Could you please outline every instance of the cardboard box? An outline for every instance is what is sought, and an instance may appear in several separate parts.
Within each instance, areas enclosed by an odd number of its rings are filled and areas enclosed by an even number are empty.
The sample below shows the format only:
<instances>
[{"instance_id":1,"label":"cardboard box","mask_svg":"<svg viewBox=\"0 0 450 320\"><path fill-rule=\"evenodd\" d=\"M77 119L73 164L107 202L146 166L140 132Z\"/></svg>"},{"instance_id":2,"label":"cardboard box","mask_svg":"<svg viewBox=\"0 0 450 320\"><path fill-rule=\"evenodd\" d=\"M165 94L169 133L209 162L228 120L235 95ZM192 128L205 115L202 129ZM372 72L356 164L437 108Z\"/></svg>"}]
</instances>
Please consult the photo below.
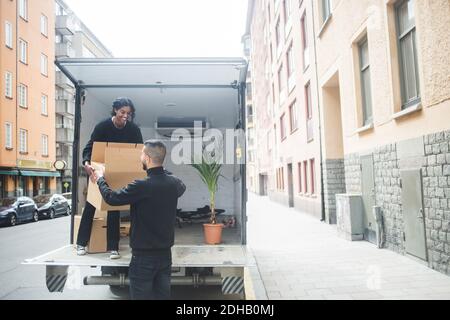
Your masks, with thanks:
<instances>
[{"instance_id":1,"label":"cardboard box","mask_svg":"<svg viewBox=\"0 0 450 320\"><path fill-rule=\"evenodd\" d=\"M125 237L129 236L130 230L130 222L122 222L120 225L120 235L121 237Z\"/></svg>"},{"instance_id":2,"label":"cardboard box","mask_svg":"<svg viewBox=\"0 0 450 320\"><path fill-rule=\"evenodd\" d=\"M117 190L138 179L144 179L147 173L143 170L140 156L144 144L109 143L103 142L94 142L91 159L91 164L95 169L103 165L105 169L105 178L108 184L113 190ZM129 210L130 205L118 206L110 206L104 201L97 185L89 180L87 199L98 211L125 210Z\"/></svg>"},{"instance_id":3,"label":"cardboard box","mask_svg":"<svg viewBox=\"0 0 450 320\"><path fill-rule=\"evenodd\" d=\"M106 219L100 218L94 218L92 226L91 234L90 239L88 243L87 250L88 253L103 253L107 252L107 223ZM76 243L79 228L81 219L81 215L76 215L74 218L74 243Z\"/></svg>"}]
</instances>

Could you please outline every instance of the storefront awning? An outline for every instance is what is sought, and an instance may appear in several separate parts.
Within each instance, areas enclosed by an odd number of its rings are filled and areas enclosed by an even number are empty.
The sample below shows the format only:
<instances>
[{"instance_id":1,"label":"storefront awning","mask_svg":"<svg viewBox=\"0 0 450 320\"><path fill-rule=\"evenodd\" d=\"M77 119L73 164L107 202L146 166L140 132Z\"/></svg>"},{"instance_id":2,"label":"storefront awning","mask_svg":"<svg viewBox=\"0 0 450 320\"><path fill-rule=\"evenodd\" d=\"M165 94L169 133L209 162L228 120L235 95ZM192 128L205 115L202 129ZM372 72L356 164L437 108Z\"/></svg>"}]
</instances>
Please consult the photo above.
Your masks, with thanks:
<instances>
[{"instance_id":1,"label":"storefront awning","mask_svg":"<svg viewBox=\"0 0 450 320\"><path fill-rule=\"evenodd\" d=\"M19 171L17 170L0 170L0 175L11 175L15 176L19 175Z\"/></svg>"},{"instance_id":2,"label":"storefront awning","mask_svg":"<svg viewBox=\"0 0 450 320\"><path fill-rule=\"evenodd\" d=\"M59 172L43 171L30 171L20 170L20 174L21 176L40 177L60 177L60 173Z\"/></svg>"}]
</instances>

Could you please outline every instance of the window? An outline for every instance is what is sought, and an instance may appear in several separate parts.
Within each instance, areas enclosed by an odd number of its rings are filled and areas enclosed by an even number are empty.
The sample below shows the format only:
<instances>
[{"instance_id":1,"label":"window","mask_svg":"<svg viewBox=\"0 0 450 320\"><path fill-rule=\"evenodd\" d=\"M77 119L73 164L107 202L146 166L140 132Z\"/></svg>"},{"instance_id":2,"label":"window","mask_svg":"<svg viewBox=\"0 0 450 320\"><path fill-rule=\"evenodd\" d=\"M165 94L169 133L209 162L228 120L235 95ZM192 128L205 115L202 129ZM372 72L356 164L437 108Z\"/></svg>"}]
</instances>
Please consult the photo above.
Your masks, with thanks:
<instances>
[{"instance_id":1,"label":"window","mask_svg":"<svg viewBox=\"0 0 450 320\"><path fill-rule=\"evenodd\" d=\"M278 76L279 92L283 91L285 87L284 75L284 71L283 64L282 64L279 69L278 72ZM281 103L280 104L281 106Z\"/></svg>"},{"instance_id":2,"label":"window","mask_svg":"<svg viewBox=\"0 0 450 320\"><path fill-rule=\"evenodd\" d=\"M312 119L312 114L311 97L311 92L310 83L308 83L305 87L305 94L306 112L307 118L308 120Z\"/></svg>"},{"instance_id":3,"label":"window","mask_svg":"<svg viewBox=\"0 0 450 320\"><path fill-rule=\"evenodd\" d=\"M298 164L298 187L299 193L302 193L303 188L302 187L302 165L300 161Z\"/></svg>"},{"instance_id":4,"label":"window","mask_svg":"<svg viewBox=\"0 0 450 320\"><path fill-rule=\"evenodd\" d=\"M311 159L310 162L310 174L311 190L311 194L314 195L316 191L315 188L315 159Z\"/></svg>"},{"instance_id":5,"label":"window","mask_svg":"<svg viewBox=\"0 0 450 320\"><path fill-rule=\"evenodd\" d=\"M27 153L28 151L27 145L28 131L23 129L20 129L19 136L20 140L19 149L20 153Z\"/></svg>"},{"instance_id":6,"label":"window","mask_svg":"<svg viewBox=\"0 0 450 320\"><path fill-rule=\"evenodd\" d=\"M49 75L48 74L48 58L45 54L41 53L41 74L45 76Z\"/></svg>"},{"instance_id":7,"label":"window","mask_svg":"<svg viewBox=\"0 0 450 320\"><path fill-rule=\"evenodd\" d=\"M27 64L27 54L28 46L27 42L22 39L19 39L19 54L20 54L19 58L21 63Z\"/></svg>"},{"instance_id":8,"label":"window","mask_svg":"<svg viewBox=\"0 0 450 320\"><path fill-rule=\"evenodd\" d=\"M13 148L12 137L12 124L8 122L6 122L5 127L5 146L7 149L11 149Z\"/></svg>"},{"instance_id":9,"label":"window","mask_svg":"<svg viewBox=\"0 0 450 320\"><path fill-rule=\"evenodd\" d=\"M298 128L297 113L297 106L296 101L294 101L289 108L290 118L290 128L291 132L292 132Z\"/></svg>"},{"instance_id":10,"label":"window","mask_svg":"<svg viewBox=\"0 0 450 320\"><path fill-rule=\"evenodd\" d=\"M327 21L331 14L332 0L322 0L322 21L323 23Z\"/></svg>"},{"instance_id":11,"label":"window","mask_svg":"<svg viewBox=\"0 0 450 320\"><path fill-rule=\"evenodd\" d=\"M285 20L285 23L287 23L292 12L292 1L290 0L284 0L283 3L283 8Z\"/></svg>"},{"instance_id":12,"label":"window","mask_svg":"<svg viewBox=\"0 0 450 320\"><path fill-rule=\"evenodd\" d=\"M286 138L286 134L285 119L285 114L283 114L280 119L280 134L281 140L285 139Z\"/></svg>"},{"instance_id":13,"label":"window","mask_svg":"<svg viewBox=\"0 0 450 320\"><path fill-rule=\"evenodd\" d=\"M358 45L359 49L360 74L361 82L361 87L363 119L363 124L367 125L373 122L372 108L372 98L371 94L370 73L370 68L368 46L368 41L366 36Z\"/></svg>"},{"instance_id":14,"label":"window","mask_svg":"<svg viewBox=\"0 0 450 320\"><path fill-rule=\"evenodd\" d=\"M19 16L25 20L29 19L28 18L28 0L19 0Z\"/></svg>"},{"instance_id":15,"label":"window","mask_svg":"<svg viewBox=\"0 0 450 320\"><path fill-rule=\"evenodd\" d=\"M5 21L5 45L10 48L13 48L13 29L12 25L9 21Z\"/></svg>"},{"instance_id":16,"label":"window","mask_svg":"<svg viewBox=\"0 0 450 320\"><path fill-rule=\"evenodd\" d=\"M43 94L41 96L41 114L44 115L48 115L48 99L47 95Z\"/></svg>"},{"instance_id":17,"label":"window","mask_svg":"<svg viewBox=\"0 0 450 320\"><path fill-rule=\"evenodd\" d=\"M304 193L308 193L308 182L307 175L308 177L307 172L307 161L304 161L303 164L303 181L304 189Z\"/></svg>"},{"instance_id":18,"label":"window","mask_svg":"<svg viewBox=\"0 0 450 320\"><path fill-rule=\"evenodd\" d=\"M287 51L287 69L288 77L289 77L294 74L295 68L295 62L293 54L293 45L292 42Z\"/></svg>"},{"instance_id":19,"label":"window","mask_svg":"<svg viewBox=\"0 0 450 320\"><path fill-rule=\"evenodd\" d=\"M312 110L311 91L311 86L309 82L305 87L305 103L306 109L307 129L307 141L309 142L313 140L314 138L314 134L312 114Z\"/></svg>"},{"instance_id":20,"label":"window","mask_svg":"<svg viewBox=\"0 0 450 320\"><path fill-rule=\"evenodd\" d=\"M48 136L43 134L41 137L42 139L42 155L44 156L48 156Z\"/></svg>"},{"instance_id":21,"label":"window","mask_svg":"<svg viewBox=\"0 0 450 320\"><path fill-rule=\"evenodd\" d=\"M280 46L281 42L281 33L280 20L279 18L276 24L275 30L276 42L276 47L278 48Z\"/></svg>"},{"instance_id":22,"label":"window","mask_svg":"<svg viewBox=\"0 0 450 320\"><path fill-rule=\"evenodd\" d=\"M416 41L416 28L415 23L414 0L406 0L400 2L396 8L397 26L397 32L399 47L400 73L402 92L402 110L420 101L420 91L418 69L417 64Z\"/></svg>"},{"instance_id":23,"label":"window","mask_svg":"<svg viewBox=\"0 0 450 320\"><path fill-rule=\"evenodd\" d=\"M27 86L23 85L24 84L19 84L18 88L18 92L19 106L25 108L27 108Z\"/></svg>"},{"instance_id":24,"label":"window","mask_svg":"<svg viewBox=\"0 0 450 320\"><path fill-rule=\"evenodd\" d=\"M5 74L5 96L8 98L13 98L13 76L11 72L6 71Z\"/></svg>"},{"instance_id":25,"label":"window","mask_svg":"<svg viewBox=\"0 0 450 320\"><path fill-rule=\"evenodd\" d=\"M41 34L42 34L47 37L48 35L48 19L45 15L41 14L40 25L41 30Z\"/></svg>"},{"instance_id":26,"label":"window","mask_svg":"<svg viewBox=\"0 0 450 320\"><path fill-rule=\"evenodd\" d=\"M302 16L301 21L301 33L302 37L303 55L303 65L304 71L309 65L309 46L308 35L307 20L306 13Z\"/></svg>"}]
</instances>

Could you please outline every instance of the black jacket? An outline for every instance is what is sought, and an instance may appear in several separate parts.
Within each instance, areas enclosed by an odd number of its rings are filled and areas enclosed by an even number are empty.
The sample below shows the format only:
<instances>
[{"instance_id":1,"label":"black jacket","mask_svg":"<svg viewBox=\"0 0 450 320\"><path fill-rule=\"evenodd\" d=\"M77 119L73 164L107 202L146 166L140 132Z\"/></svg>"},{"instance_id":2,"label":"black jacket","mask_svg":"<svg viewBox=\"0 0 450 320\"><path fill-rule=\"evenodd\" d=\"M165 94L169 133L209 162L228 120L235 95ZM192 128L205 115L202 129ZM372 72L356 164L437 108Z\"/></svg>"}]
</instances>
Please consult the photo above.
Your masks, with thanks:
<instances>
[{"instance_id":1,"label":"black jacket","mask_svg":"<svg viewBox=\"0 0 450 320\"><path fill-rule=\"evenodd\" d=\"M112 191L103 177L98 180L100 191L106 203L110 205L123 205L130 204L131 225L130 234L130 246L134 252L143 251L149 251L157 249L168 249L174 245L174 227L175 223L178 198L182 196L186 188L184 184L181 180L174 176L167 174L162 167L158 167L147 170L148 178L141 180L136 180L127 186L117 191Z\"/></svg>"},{"instance_id":2,"label":"black jacket","mask_svg":"<svg viewBox=\"0 0 450 320\"><path fill-rule=\"evenodd\" d=\"M143 138L140 130L138 126L132 122L128 122L124 128L120 129L116 128L112 122L111 117L102 121L96 125L90 139L85 147L83 151L83 165L85 161L90 161L94 142L106 142L129 143L136 143L140 144L143 143Z\"/></svg>"}]
</instances>

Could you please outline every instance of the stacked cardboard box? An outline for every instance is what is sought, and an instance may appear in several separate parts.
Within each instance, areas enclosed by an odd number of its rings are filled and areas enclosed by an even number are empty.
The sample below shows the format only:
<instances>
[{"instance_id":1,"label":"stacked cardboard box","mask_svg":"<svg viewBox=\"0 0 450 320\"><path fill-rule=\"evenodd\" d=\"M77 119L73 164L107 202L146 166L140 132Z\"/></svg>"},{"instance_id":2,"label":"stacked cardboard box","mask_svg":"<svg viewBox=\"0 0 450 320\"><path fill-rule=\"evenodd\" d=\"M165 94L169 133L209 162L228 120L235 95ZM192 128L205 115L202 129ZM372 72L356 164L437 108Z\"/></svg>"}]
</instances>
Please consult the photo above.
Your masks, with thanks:
<instances>
[{"instance_id":1,"label":"stacked cardboard box","mask_svg":"<svg viewBox=\"0 0 450 320\"><path fill-rule=\"evenodd\" d=\"M107 252L107 226L106 222L107 222L105 218L94 218L93 221L91 234L90 239L88 243L87 250L88 253L102 253ZM81 219L81 215L76 215L74 218L74 243L76 243L79 228Z\"/></svg>"}]
</instances>

